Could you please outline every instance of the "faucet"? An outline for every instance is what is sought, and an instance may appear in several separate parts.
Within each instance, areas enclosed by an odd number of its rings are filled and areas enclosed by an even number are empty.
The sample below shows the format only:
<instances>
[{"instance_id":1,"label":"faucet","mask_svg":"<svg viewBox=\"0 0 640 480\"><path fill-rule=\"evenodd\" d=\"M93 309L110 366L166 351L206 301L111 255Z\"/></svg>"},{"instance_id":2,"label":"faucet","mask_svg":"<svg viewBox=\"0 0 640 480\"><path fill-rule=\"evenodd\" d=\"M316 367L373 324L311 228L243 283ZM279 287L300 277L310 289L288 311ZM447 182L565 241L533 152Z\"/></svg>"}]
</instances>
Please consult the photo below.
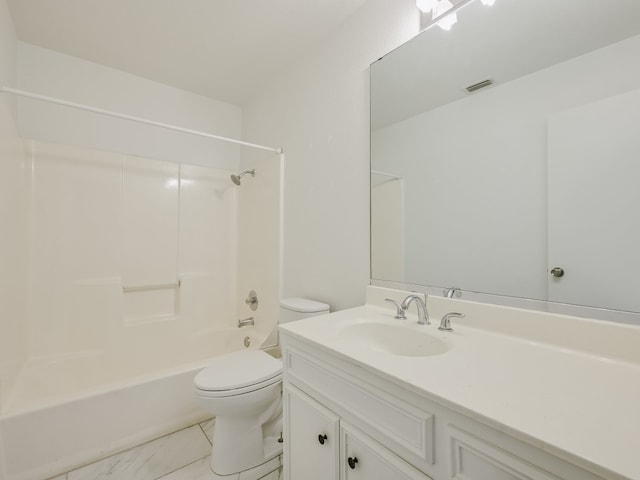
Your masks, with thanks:
<instances>
[{"instance_id":1,"label":"faucet","mask_svg":"<svg viewBox=\"0 0 640 480\"><path fill-rule=\"evenodd\" d=\"M238 328L241 328L247 326L254 325L254 319L253 317L249 317L249 318L238 320Z\"/></svg>"},{"instance_id":2,"label":"faucet","mask_svg":"<svg viewBox=\"0 0 640 480\"><path fill-rule=\"evenodd\" d=\"M407 310L412 302L415 301L417 306L418 312L418 325L426 325L430 324L429 318L426 306L426 302L423 300L422 295L415 294L411 294L405 298L400 307L405 311ZM426 293L425 296L426 299Z\"/></svg>"}]
</instances>

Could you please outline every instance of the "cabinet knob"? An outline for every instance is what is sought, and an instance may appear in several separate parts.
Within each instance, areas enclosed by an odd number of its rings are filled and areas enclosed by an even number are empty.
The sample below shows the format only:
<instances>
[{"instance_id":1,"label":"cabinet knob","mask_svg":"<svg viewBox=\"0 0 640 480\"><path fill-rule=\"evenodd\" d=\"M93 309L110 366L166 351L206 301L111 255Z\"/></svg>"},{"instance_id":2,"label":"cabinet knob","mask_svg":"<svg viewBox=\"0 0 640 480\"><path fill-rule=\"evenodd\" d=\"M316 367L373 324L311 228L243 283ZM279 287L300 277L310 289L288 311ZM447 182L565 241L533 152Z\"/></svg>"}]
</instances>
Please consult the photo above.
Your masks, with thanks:
<instances>
[{"instance_id":1,"label":"cabinet knob","mask_svg":"<svg viewBox=\"0 0 640 480\"><path fill-rule=\"evenodd\" d=\"M324 445L327 438L328 438L326 434L320 434L322 435L318 435L318 440L321 445Z\"/></svg>"},{"instance_id":2,"label":"cabinet knob","mask_svg":"<svg viewBox=\"0 0 640 480\"><path fill-rule=\"evenodd\" d=\"M358 461L357 457L348 457L348 464L351 469L355 469L358 462Z\"/></svg>"}]
</instances>

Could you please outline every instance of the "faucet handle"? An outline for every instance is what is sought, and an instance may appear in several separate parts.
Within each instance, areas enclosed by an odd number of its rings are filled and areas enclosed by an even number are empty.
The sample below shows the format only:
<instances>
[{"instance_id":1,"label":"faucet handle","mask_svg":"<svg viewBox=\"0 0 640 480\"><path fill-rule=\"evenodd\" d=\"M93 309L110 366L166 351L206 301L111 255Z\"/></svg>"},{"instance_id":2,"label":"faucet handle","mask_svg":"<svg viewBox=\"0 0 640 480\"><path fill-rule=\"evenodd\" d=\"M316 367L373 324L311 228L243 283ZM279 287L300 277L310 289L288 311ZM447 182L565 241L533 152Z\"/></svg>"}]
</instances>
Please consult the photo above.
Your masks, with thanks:
<instances>
[{"instance_id":1,"label":"faucet handle","mask_svg":"<svg viewBox=\"0 0 640 480\"><path fill-rule=\"evenodd\" d=\"M446 314L442 317L440 325L438 328L438 330L450 332L454 330L451 326L451 318L464 318L466 314L455 312L451 312Z\"/></svg>"},{"instance_id":2,"label":"faucet handle","mask_svg":"<svg viewBox=\"0 0 640 480\"><path fill-rule=\"evenodd\" d=\"M453 286L443 291L443 295L447 298L455 298L453 297L459 298L462 296L462 292L460 288L455 286Z\"/></svg>"},{"instance_id":3,"label":"faucet handle","mask_svg":"<svg viewBox=\"0 0 640 480\"><path fill-rule=\"evenodd\" d=\"M405 310L402 305L398 302L392 299L386 298L385 301L391 303L395 305L397 310L394 318L397 319L402 320L406 320Z\"/></svg>"}]
</instances>

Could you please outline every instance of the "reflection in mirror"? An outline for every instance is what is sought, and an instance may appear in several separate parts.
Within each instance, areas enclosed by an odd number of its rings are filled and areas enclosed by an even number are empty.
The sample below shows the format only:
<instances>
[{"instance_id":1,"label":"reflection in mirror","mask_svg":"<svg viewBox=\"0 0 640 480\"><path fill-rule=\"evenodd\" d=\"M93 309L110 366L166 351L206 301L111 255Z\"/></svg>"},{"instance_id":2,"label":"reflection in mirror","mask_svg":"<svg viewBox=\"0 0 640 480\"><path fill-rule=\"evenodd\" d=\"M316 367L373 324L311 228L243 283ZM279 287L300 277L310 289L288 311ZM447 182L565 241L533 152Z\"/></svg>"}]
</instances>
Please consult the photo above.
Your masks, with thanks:
<instances>
[{"instance_id":1,"label":"reflection in mirror","mask_svg":"<svg viewBox=\"0 0 640 480\"><path fill-rule=\"evenodd\" d=\"M458 286L467 291L640 313L640 221L634 211L640 202L640 2L636 0L499 0L489 9L476 0L458 11L458 23L449 31L431 28L371 65L371 118L372 280L437 287ZM465 88L489 79L494 83L470 93Z\"/></svg>"}]
</instances>

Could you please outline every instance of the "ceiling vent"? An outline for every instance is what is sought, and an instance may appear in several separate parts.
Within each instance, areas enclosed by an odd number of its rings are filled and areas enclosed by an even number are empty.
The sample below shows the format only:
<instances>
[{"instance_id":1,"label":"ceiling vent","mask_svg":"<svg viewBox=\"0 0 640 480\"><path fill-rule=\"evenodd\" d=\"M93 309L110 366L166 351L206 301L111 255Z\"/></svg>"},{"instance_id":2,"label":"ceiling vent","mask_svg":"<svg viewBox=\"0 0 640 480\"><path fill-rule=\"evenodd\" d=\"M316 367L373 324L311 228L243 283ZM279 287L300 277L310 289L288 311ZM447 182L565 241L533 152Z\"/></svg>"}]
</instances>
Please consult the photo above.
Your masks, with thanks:
<instances>
[{"instance_id":1,"label":"ceiling vent","mask_svg":"<svg viewBox=\"0 0 640 480\"><path fill-rule=\"evenodd\" d=\"M481 89L489 86L493 84L495 82L491 79L487 79L482 81L466 87L467 92L471 93Z\"/></svg>"}]
</instances>

